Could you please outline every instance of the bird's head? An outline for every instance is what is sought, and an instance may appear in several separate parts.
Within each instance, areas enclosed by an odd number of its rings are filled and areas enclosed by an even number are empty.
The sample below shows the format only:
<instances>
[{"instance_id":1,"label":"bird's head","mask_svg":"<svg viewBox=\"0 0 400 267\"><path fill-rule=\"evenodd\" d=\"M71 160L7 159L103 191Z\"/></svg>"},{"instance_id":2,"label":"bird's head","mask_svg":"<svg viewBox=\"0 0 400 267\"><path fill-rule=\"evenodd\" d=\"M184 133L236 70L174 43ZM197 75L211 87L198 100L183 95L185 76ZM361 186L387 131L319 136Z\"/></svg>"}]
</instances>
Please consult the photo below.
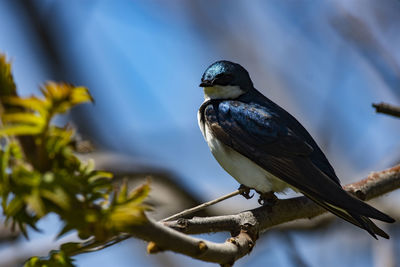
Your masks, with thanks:
<instances>
[{"instance_id":1,"label":"bird's head","mask_svg":"<svg viewBox=\"0 0 400 267\"><path fill-rule=\"evenodd\" d=\"M208 67L201 78L201 82L199 86L204 88L205 99L234 99L245 93L249 90L253 88L253 84L247 71L247 70L240 65L229 61L222 60L214 63Z\"/></svg>"}]
</instances>

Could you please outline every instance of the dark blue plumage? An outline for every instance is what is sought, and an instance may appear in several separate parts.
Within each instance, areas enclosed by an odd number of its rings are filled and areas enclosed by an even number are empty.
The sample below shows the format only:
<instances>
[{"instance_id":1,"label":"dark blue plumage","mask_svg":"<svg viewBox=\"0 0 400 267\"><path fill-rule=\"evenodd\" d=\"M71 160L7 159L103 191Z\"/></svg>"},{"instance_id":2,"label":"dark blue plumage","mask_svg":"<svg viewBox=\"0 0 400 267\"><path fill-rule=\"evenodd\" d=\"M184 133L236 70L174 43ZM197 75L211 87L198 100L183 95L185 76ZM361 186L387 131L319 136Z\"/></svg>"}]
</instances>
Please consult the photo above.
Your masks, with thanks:
<instances>
[{"instance_id":1,"label":"dark blue plumage","mask_svg":"<svg viewBox=\"0 0 400 267\"><path fill-rule=\"evenodd\" d=\"M363 202L353 197L343 190L333 168L315 141L303 126L290 114L255 89L247 71L238 64L227 61L218 61L210 66L203 75L200 86L204 87L210 92L210 88L214 89L211 96L206 96L206 100L199 109L199 123L203 133L214 155L223 167L234 176L236 174L242 175L246 170L241 171L227 163L226 157L238 158L236 154L232 154L231 150L238 153L266 171L266 179L273 179L278 178L320 205L340 217L368 231L375 238L375 234L388 238L387 234L376 226L368 217L388 222L394 222L392 218ZM246 186L246 179L251 180L253 178L234 177ZM245 166L254 168L250 163ZM257 187L252 180L253 188ZM256 174L261 173L256 169ZM234 90L234 94L228 92Z\"/></svg>"},{"instance_id":2,"label":"dark blue plumage","mask_svg":"<svg viewBox=\"0 0 400 267\"><path fill-rule=\"evenodd\" d=\"M227 61L222 60L215 63L210 66L204 73L201 79L202 83L201 86L217 84L221 85L225 85L232 84L237 85L244 89L247 88L252 88L253 84L248 73L246 69L244 69L241 65ZM240 75L236 75L239 73L240 71Z\"/></svg>"}]
</instances>

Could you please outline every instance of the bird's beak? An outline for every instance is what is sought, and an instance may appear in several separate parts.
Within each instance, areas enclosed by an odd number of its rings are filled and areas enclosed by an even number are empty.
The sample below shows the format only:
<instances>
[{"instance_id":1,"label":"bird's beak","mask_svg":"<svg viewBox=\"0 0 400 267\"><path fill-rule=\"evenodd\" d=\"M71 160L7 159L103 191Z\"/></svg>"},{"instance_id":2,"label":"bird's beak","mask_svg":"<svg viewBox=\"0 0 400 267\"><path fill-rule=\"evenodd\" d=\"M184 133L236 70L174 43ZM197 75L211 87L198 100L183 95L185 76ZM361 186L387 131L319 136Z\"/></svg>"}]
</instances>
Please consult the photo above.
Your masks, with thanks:
<instances>
[{"instance_id":1,"label":"bird's beak","mask_svg":"<svg viewBox=\"0 0 400 267\"><path fill-rule=\"evenodd\" d=\"M206 81L202 81L199 86L200 87L212 87L213 85L211 81L205 80Z\"/></svg>"}]
</instances>

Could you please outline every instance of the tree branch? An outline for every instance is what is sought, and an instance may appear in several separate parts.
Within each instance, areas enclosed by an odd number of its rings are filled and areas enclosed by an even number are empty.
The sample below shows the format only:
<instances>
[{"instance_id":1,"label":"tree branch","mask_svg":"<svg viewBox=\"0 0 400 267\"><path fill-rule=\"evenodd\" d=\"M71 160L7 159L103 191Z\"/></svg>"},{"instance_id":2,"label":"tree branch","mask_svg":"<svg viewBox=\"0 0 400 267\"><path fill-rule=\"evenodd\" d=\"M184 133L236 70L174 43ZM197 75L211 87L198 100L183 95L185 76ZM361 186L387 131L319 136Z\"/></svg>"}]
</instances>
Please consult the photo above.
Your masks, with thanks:
<instances>
[{"instance_id":1,"label":"tree branch","mask_svg":"<svg viewBox=\"0 0 400 267\"><path fill-rule=\"evenodd\" d=\"M298 197L290 199L279 200L272 208L265 206L233 215L207 217L201 218L197 217L190 219L180 219L176 221L156 222L150 219L147 223L140 225L134 226L131 230L130 234L135 237L150 242L148 248L148 253L156 253L161 251L168 250L183 254L202 261L218 263L224 266L230 266L238 259L251 252L258 237L258 233L277 225L298 219L307 218L312 218L325 212L325 210L313 202L304 197ZM390 192L400 187L400 165L399 165L383 171L370 174L367 178L355 183L350 184L344 187L347 191L364 200L368 200ZM189 236L186 234L195 234L215 232L221 231L230 231L233 236L223 243L216 243Z\"/></svg>"},{"instance_id":2,"label":"tree branch","mask_svg":"<svg viewBox=\"0 0 400 267\"><path fill-rule=\"evenodd\" d=\"M375 104L375 103L371 105L376 109L377 114L378 113L382 113L394 116L400 118L400 107L395 106L385 103L381 102L383 103Z\"/></svg>"},{"instance_id":3,"label":"tree branch","mask_svg":"<svg viewBox=\"0 0 400 267\"><path fill-rule=\"evenodd\" d=\"M242 225L249 223L254 225L258 224L261 231L283 223L305 218L313 218L327 211L305 197L297 197L295 198L279 200L272 208L263 206L252 210L246 211L233 215L216 216L203 218L197 217L190 219L181 219L176 221L164 222L165 225L172 228L187 234L196 234L226 231L238 231ZM350 184L344 187L346 190L362 200L368 200L390 192L400 187L400 164L394 167L380 172L371 173L367 178L355 183Z\"/></svg>"},{"instance_id":4,"label":"tree branch","mask_svg":"<svg viewBox=\"0 0 400 267\"><path fill-rule=\"evenodd\" d=\"M148 223L143 225L134 227L132 235L137 238L148 241L152 241L148 247L148 253L156 253L165 250L170 250L179 253L204 261L218 263L224 266L230 266L238 259L244 256L250 252L254 246L257 235L257 231L252 227L248 227L244 226L242 230L234 237L230 238L223 243L216 243L192 237L167 227L161 223L150 220Z\"/></svg>"}]
</instances>

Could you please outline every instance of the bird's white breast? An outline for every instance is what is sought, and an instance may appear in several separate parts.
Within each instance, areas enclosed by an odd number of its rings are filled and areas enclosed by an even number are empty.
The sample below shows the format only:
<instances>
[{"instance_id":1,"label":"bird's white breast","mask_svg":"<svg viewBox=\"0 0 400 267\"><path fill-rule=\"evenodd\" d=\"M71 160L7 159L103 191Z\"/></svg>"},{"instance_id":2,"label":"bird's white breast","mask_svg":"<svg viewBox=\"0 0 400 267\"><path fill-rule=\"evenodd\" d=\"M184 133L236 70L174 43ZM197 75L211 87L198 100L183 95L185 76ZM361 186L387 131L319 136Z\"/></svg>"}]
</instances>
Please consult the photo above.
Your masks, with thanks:
<instances>
[{"instance_id":1,"label":"bird's white breast","mask_svg":"<svg viewBox=\"0 0 400 267\"><path fill-rule=\"evenodd\" d=\"M225 85L227 86L216 85L211 86L213 87L204 87L204 94L205 100L214 99L233 99L238 97L244 93L246 91L242 90L239 86Z\"/></svg>"},{"instance_id":2,"label":"bird's white breast","mask_svg":"<svg viewBox=\"0 0 400 267\"><path fill-rule=\"evenodd\" d=\"M207 143L213 155L222 167L241 184L258 191L264 193L272 191L277 192L283 192L288 186L288 184L271 174L249 159L236 151L222 143L214 136L206 123L202 125L200 118L201 114L198 114L200 128Z\"/></svg>"}]
</instances>

